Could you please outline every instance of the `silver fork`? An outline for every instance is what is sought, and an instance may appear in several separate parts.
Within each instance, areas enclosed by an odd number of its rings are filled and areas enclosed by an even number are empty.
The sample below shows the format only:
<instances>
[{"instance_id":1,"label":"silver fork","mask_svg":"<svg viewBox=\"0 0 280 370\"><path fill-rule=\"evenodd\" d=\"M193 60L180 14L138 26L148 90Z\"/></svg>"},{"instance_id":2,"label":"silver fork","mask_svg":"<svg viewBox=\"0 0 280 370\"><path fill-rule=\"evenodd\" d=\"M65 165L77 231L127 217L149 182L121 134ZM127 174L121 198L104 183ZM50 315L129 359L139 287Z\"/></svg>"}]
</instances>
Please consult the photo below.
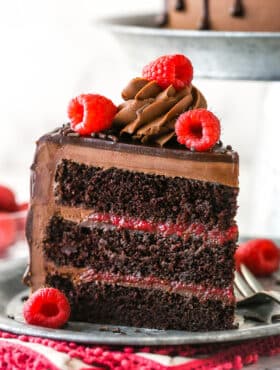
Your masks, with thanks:
<instances>
[{"instance_id":1,"label":"silver fork","mask_svg":"<svg viewBox=\"0 0 280 370\"><path fill-rule=\"evenodd\" d=\"M234 292L238 302L246 303L257 302L255 301L262 302L269 300L272 300L279 304L280 304L280 292L273 290L265 290L261 284L249 270L245 265L241 264L240 268L242 275L236 271L234 281Z\"/></svg>"}]
</instances>

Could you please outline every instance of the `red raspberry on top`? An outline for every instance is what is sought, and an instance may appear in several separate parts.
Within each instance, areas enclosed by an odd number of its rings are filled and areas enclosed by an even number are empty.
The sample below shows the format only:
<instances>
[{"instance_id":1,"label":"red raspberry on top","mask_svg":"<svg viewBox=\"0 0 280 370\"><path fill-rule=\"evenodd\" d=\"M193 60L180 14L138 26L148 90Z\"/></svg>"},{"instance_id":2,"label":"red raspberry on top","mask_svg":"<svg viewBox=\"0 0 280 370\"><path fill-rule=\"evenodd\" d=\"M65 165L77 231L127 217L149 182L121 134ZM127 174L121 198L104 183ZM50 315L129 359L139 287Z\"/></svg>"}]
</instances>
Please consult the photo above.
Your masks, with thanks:
<instances>
[{"instance_id":1,"label":"red raspberry on top","mask_svg":"<svg viewBox=\"0 0 280 370\"><path fill-rule=\"evenodd\" d=\"M114 117L117 111L117 107L113 103L111 100L103 96L95 94L82 94L72 99L69 104L68 109L68 116L70 120L71 128L77 132L81 135L88 135L95 132L99 132L110 128Z\"/></svg>"},{"instance_id":2,"label":"red raspberry on top","mask_svg":"<svg viewBox=\"0 0 280 370\"><path fill-rule=\"evenodd\" d=\"M258 276L265 276L269 275L278 270L280 261L280 257L279 250L276 245L272 240L266 239L254 239L241 244L238 248L235 254L236 268L239 269L241 263L246 265L252 273Z\"/></svg>"},{"instance_id":3,"label":"red raspberry on top","mask_svg":"<svg viewBox=\"0 0 280 370\"><path fill-rule=\"evenodd\" d=\"M212 148L216 144L220 137L220 122L218 118L211 112L205 109L201 108L201 109L190 110L180 115L176 122L175 126L175 130L177 137L177 141L181 144L185 145L188 149L199 151L206 151Z\"/></svg>"},{"instance_id":4,"label":"red raspberry on top","mask_svg":"<svg viewBox=\"0 0 280 370\"><path fill-rule=\"evenodd\" d=\"M17 206L15 196L13 192L8 188L6 186L0 185L0 211L2 211L13 212L17 210Z\"/></svg>"},{"instance_id":5,"label":"red raspberry on top","mask_svg":"<svg viewBox=\"0 0 280 370\"><path fill-rule=\"evenodd\" d=\"M36 291L25 303L23 309L23 314L26 321L28 324L52 328L58 328L64 325L68 320L70 316L70 306L68 301L66 297L62 292L57 289L53 288L43 288Z\"/></svg>"},{"instance_id":6,"label":"red raspberry on top","mask_svg":"<svg viewBox=\"0 0 280 370\"><path fill-rule=\"evenodd\" d=\"M193 78L193 67L189 59L183 55L179 54L171 55L162 56L153 61L144 67L142 73L143 77L151 81L156 81L161 88L166 88L172 84L177 91L190 84Z\"/></svg>"}]
</instances>

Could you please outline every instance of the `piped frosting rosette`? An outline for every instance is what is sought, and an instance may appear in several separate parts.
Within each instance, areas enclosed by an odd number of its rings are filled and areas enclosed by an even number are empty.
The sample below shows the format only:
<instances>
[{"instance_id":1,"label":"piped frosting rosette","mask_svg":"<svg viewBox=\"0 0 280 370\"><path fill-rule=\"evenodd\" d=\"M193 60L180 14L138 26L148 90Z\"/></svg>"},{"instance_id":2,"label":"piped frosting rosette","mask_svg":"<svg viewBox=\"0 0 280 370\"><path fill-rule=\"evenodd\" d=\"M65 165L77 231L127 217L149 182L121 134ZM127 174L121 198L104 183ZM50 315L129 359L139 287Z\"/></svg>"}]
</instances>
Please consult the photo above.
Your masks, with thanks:
<instances>
[{"instance_id":1,"label":"piped frosting rosette","mask_svg":"<svg viewBox=\"0 0 280 370\"><path fill-rule=\"evenodd\" d=\"M125 101L118 107L118 111L114 119L113 124L114 128L118 130L122 136L129 136L136 140L140 140L144 144L151 143L163 146L171 140L175 135L175 122L179 115L191 109L207 108L207 104L206 100L200 91L195 86L191 85L184 87L183 89L177 90L171 85L164 89L158 85L156 81L150 81L144 78L133 78L122 92L122 96Z\"/></svg>"}]
</instances>

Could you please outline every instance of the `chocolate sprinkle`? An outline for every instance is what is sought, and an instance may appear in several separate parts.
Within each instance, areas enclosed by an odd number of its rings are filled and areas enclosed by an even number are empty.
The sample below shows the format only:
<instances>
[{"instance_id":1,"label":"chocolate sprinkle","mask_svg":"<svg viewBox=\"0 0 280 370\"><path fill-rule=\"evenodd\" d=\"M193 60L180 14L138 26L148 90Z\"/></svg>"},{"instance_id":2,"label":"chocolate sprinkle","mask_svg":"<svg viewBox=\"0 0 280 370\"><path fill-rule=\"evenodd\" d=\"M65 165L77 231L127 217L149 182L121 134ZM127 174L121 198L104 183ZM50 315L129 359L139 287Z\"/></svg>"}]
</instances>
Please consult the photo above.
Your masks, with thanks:
<instances>
[{"instance_id":1,"label":"chocolate sprinkle","mask_svg":"<svg viewBox=\"0 0 280 370\"><path fill-rule=\"evenodd\" d=\"M119 140L118 136L116 135L114 130L110 129L105 131L97 133L93 132L93 133L86 137L98 138L102 140L107 140L109 141L118 142ZM72 130L69 123L65 124L64 124L59 128L54 131L53 134L57 134L57 133L63 136L74 137L78 137L82 136L79 133Z\"/></svg>"}]
</instances>

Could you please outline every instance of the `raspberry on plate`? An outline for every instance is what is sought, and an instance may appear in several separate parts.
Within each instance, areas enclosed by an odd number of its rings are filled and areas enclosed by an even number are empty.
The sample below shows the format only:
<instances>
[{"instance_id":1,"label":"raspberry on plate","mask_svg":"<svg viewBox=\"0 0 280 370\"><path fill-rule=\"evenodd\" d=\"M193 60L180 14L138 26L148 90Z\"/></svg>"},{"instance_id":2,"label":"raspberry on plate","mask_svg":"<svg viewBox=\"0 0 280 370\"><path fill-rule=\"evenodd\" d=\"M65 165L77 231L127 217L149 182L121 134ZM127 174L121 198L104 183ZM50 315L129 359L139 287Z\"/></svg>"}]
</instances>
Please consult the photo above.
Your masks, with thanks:
<instances>
[{"instance_id":1,"label":"raspberry on plate","mask_svg":"<svg viewBox=\"0 0 280 370\"><path fill-rule=\"evenodd\" d=\"M114 117L117 111L117 107L113 103L111 100L101 95L93 94L81 94L70 101L68 108L68 116L70 120L71 129L77 132L81 135L89 135L95 132L99 132L110 128Z\"/></svg>"},{"instance_id":2,"label":"raspberry on plate","mask_svg":"<svg viewBox=\"0 0 280 370\"><path fill-rule=\"evenodd\" d=\"M280 257L279 250L277 246L272 240L266 239L254 239L244 243L240 244L235 254L236 266L238 270L241 263L243 263L249 268L251 272L257 276L265 276L269 275L278 270L280 261Z\"/></svg>"},{"instance_id":3,"label":"raspberry on plate","mask_svg":"<svg viewBox=\"0 0 280 370\"><path fill-rule=\"evenodd\" d=\"M190 84L193 78L193 67L190 61L186 56L179 54L169 55L162 56L153 61L147 65L143 69L142 76L147 79L151 81L156 81L161 88L166 88L172 84L177 91Z\"/></svg>"},{"instance_id":4,"label":"raspberry on plate","mask_svg":"<svg viewBox=\"0 0 280 370\"><path fill-rule=\"evenodd\" d=\"M23 309L23 314L26 321L28 324L52 328L58 328L64 325L68 320L70 316L70 305L66 297L62 292L57 289L53 288L43 288L36 291L25 303Z\"/></svg>"},{"instance_id":5,"label":"raspberry on plate","mask_svg":"<svg viewBox=\"0 0 280 370\"><path fill-rule=\"evenodd\" d=\"M17 206L16 202L15 195L8 187L1 185L0 186L0 211L13 212L17 210Z\"/></svg>"},{"instance_id":6,"label":"raspberry on plate","mask_svg":"<svg viewBox=\"0 0 280 370\"><path fill-rule=\"evenodd\" d=\"M175 127L175 131L177 136L177 140L179 143L184 145L191 150L200 151L206 151L212 148L216 144L220 137L220 122L218 118L211 112L205 109L201 108L201 109L190 110L180 115L176 122Z\"/></svg>"}]
</instances>

